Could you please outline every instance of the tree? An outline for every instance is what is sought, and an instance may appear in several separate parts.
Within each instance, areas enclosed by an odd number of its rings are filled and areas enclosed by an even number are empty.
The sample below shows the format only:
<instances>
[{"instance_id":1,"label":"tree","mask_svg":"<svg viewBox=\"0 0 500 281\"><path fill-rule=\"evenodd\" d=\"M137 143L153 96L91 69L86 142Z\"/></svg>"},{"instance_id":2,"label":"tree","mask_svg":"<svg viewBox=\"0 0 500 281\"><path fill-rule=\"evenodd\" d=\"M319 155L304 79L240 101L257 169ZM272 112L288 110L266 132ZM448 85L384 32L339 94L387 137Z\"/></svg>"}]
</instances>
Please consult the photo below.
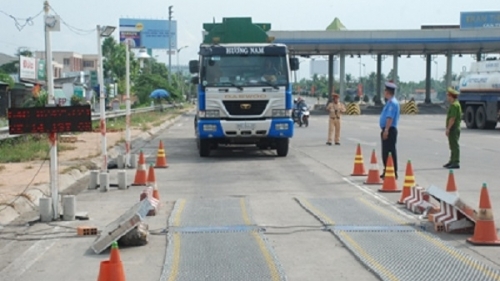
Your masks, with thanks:
<instances>
[{"instance_id":1,"label":"tree","mask_svg":"<svg viewBox=\"0 0 500 281\"><path fill-rule=\"evenodd\" d=\"M19 60L14 60L14 61L4 64L0 66L0 71L9 74L15 74L19 73ZM19 48L16 53L15 55L18 59L21 56L31 57L34 55L33 54L30 50L22 48Z\"/></svg>"},{"instance_id":2,"label":"tree","mask_svg":"<svg viewBox=\"0 0 500 281\"><path fill-rule=\"evenodd\" d=\"M0 81L8 84L9 88L12 88L14 86L15 82L10 75L4 72L0 71Z\"/></svg>"},{"instance_id":3,"label":"tree","mask_svg":"<svg viewBox=\"0 0 500 281\"><path fill-rule=\"evenodd\" d=\"M107 37L103 42L102 46L103 62L103 75L105 79L113 78L112 79L117 79L118 89L117 93L122 94L125 92L126 58L126 46L122 44L118 44L113 37ZM139 66L138 62L134 58L132 51L130 54L130 77L132 82L137 76L139 71Z\"/></svg>"}]
</instances>

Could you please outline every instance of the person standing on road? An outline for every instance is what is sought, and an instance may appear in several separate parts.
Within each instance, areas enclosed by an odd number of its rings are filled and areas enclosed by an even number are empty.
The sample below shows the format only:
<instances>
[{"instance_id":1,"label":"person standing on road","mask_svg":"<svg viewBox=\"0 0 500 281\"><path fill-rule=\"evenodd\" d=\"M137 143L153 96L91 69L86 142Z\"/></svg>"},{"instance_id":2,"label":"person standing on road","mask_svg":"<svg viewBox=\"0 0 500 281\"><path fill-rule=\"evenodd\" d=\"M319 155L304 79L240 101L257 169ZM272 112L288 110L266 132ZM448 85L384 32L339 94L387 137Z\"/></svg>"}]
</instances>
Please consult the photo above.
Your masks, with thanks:
<instances>
[{"instance_id":1,"label":"person standing on road","mask_svg":"<svg viewBox=\"0 0 500 281\"><path fill-rule=\"evenodd\" d=\"M339 95L333 92L332 97L332 101L328 104L326 109L329 113L329 125L327 145L332 145L332 137L333 133L335 133L334 137L335 145L340 145L340 133L341 123L340 118L342 113L346 111L345 105L339 101Z\"/></svg>"},{"instance_id":2,"label":"person standing on road","mask_svg":"<svg viewBox=\"0 0 500 281\"><path fill-rule=\"evenodd\" d=\"M446 136L447 136L451 153L449 162L442 167L452 169L459 169L460 159L460 149L459 145L460 131L461 131L460 126L461 121L462 113L461 105L457 99L459 94L459 92L450 87L449 87L447 91L447 98L450 104L447 115L446 120Z\"/></svg>"},{"instance_id":3,"label":"person standing on road","mask_svg":"<svg viewBox=\"0 0 500 281\"><path fill-rule=\"evenodd\" d=\"M390 152L393 158L395 174L396 180L398 177L398 166L396 145L397 141L398 132L397 128L399 120L400 114L400 106L398 101L395 96L395 92L398 86L392 81L385 82L385 90L384 95L386 102L381 114L379 124L382 131L381 133L382 145L382 155L384 167L384 170L381 176L382 180L385 176L387 161Z\"/></svg>"}]
</instances>

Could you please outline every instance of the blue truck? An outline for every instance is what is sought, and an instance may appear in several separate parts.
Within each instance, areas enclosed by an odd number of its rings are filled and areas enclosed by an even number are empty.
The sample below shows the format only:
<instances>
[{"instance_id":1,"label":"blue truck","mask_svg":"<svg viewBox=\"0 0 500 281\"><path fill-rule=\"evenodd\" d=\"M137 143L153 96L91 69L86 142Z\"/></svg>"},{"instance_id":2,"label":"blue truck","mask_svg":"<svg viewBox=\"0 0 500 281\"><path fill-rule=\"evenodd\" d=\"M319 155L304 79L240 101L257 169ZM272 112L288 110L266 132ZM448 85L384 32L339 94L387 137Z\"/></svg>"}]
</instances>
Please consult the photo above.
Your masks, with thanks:
<instances>
[{"instance_id":1,"label":"blue truck","mask_svg":"<svg viewBox=\"0 0 500 281\"><path fill-rule=\"evenodd\" d=\"M255 145L261 149L276 149L278 157L286 157L289 149L289 139L293 137L294 125L291 114L293 108L291 78L291 71L298 70L299 63L297 58L291 58L286 45L272 43L273 39L268 37L266 31L270 30L270 24L254 24L251 18L224 18L222 23L204 24L204 39L199 49L199 59L188 62L190 71L193 75L191 82L197 85L197 113L194 121L197 145L200 157L208 157L213 149L217 149L221 145Z\"/></svg>"}]
</instances>

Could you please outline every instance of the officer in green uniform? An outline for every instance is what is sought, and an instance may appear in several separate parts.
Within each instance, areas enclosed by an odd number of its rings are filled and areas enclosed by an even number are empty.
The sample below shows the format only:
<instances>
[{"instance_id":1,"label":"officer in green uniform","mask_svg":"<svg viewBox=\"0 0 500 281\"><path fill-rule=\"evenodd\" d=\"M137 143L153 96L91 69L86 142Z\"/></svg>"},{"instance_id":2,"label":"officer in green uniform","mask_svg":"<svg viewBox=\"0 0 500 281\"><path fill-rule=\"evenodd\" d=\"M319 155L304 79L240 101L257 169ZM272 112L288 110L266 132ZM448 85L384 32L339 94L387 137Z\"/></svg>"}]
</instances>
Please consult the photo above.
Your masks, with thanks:
<instances>
[{"instance_id":1,"label":"officer in green uniform","mask_svg":"<svg viewBox=\"0 0 500 281\"><path fill-rule=\"evenodd\" d=\"M450 87L449 87L447 91L447 98L450 104L447 115L446 122L446 135L448 138L451 154L449 162L442 167L449 169L460 169L460 149L459 145L460 131L460 125L462 117L462 111L461 106L457 98L458 98L459 92Z\"/></svg>"}]
</instances>

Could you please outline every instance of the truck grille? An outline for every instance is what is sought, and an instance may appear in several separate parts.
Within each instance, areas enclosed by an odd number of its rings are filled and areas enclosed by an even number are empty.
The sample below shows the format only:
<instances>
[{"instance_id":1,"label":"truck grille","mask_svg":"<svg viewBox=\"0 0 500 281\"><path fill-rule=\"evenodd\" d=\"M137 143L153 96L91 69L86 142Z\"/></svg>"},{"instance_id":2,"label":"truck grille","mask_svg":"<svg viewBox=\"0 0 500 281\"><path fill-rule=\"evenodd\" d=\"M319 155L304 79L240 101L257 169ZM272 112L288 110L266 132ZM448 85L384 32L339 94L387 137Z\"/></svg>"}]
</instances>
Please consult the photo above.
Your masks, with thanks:
<instances>
[{"instance_id":1,"label":"truck grille","mask_svg":"<svg viewBox=\"0 0 500 281\"><path fill-rule=\"evenodd\" d=\"M223 101L224 106L230 115L236 116L261 115L264 111L268 103L268 100L254 100L252 101Z\"/></svg>"}]
</instances>

